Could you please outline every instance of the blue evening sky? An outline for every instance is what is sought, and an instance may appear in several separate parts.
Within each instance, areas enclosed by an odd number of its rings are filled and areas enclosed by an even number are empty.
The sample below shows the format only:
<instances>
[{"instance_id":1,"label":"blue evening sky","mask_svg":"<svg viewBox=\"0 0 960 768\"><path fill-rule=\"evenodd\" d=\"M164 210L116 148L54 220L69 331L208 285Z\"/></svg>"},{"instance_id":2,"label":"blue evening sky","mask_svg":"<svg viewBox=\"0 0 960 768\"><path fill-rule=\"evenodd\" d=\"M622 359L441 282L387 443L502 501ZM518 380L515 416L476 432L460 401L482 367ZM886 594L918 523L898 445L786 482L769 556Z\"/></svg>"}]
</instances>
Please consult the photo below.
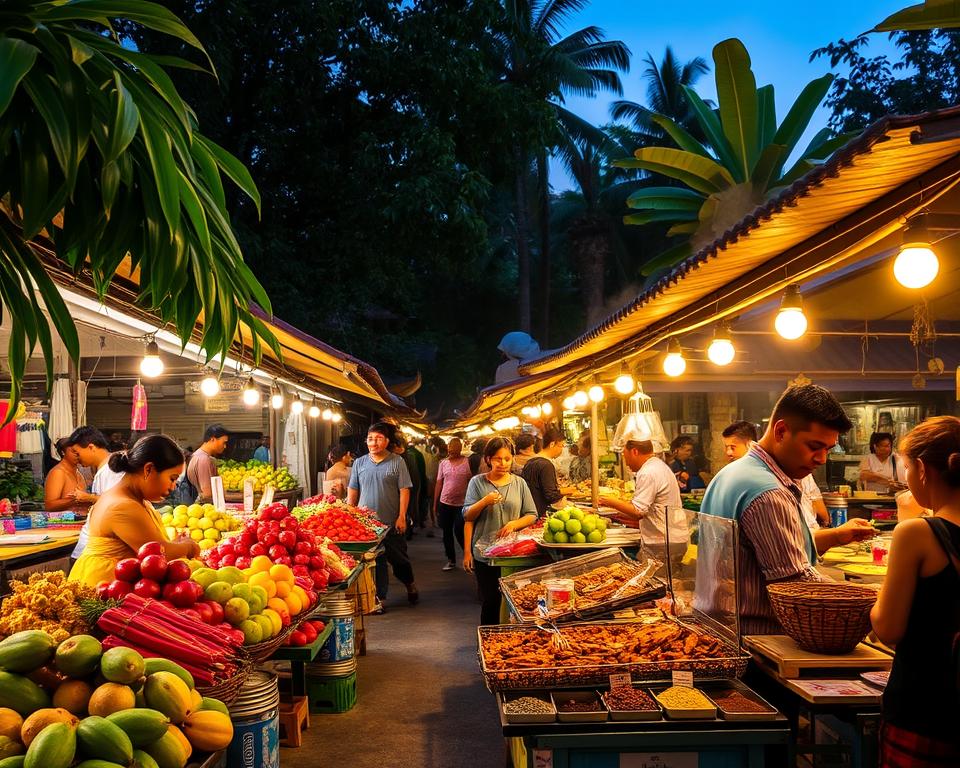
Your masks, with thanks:
<instances>
[{"instance_id":1,"label":"blue evening sky","mask_svg":"<svg viewBox=\"0 0 960 768\"><path fill-rule=\"evenodd\" d=\"M772 83L775 87L778 120L782 120L787 110L806 83L830 70L828 61L821 59L809 63L810 52L842 37L848 39L868 30L892 13L919 0L872 0L866 3L855 0L808 0L780 3L740 0L733 2L690 0L683 2L644 2L621 0L593 0L588 7L571 18L567 25L569 32L592 24L603 28L607 38L623 40L632 52L630 72L624 76L624 98L644 104L646 87L641 78L644 57L648 51L659 64L666 46L670 45L682 62L701 55L710 65L710 72L698 81L697 90L702 96L715 100L712 47L728 37L737 37L743 41L751 57L758 85ZM609 104L618 97L604 93L595 99L567 98L567 107L596 124L609 122ZM571 183L560 166L554 163L551 180L556 191L571 187ZM872 34L870 50L874 55L892 50L885 34ZM826 110L821 109L808 136L800 141L801 147L827 122Z\"/></svg>"}]
</instances>

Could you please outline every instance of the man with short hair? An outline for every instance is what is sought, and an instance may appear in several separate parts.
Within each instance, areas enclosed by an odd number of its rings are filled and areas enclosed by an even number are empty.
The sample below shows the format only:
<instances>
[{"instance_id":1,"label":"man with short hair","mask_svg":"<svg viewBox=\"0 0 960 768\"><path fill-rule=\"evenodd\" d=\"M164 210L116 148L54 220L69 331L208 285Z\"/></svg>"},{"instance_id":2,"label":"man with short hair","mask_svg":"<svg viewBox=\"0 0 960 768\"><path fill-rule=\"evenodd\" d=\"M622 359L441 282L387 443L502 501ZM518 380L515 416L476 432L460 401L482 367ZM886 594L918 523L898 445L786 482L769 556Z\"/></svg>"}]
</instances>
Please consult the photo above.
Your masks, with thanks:
<instances>
[{"instance_id":1,"label":"man with short hair","mask_svg":"<svg viewBox=\"0 0 960 768\"><path fill-rule=\"evenodd\" d=\"M737 577L740 629L743 634L777 634L783 631L772 610L765 587L771 583L800 580L815 581L825 580L814 568L819 552L874 536L873 528L865 520L852 520L841 527L810 532L802 516L800 480L825 463L840 434L852 426L838 401L825 388L812 384L787 388L774 407L766 432L741 459L732 462L720 470L707 489L701 505L702 516L711 515L737 521L739 543ZM716 551L705 536L701 522L695 606L709 614L716 614L725 595L716 578L723 561L729 561L733 553Z\"/></svg>"},{"instance_id":2,"label":"man with short hair","mask_svg":"<svg viewBox=\"0 0 960 768\"><path fill-rule=\"evenodd\" d=\"M752 444L757 441L758 437L756 429L753 423L746 421L736 421L727 426L722 432L724 451L728 462L742 458L747 452Z\"/></svg>"},{"instance_id":3,"label":"man with short hair","mask_svg":"<svg viewBox=\"0 0 960 768\"><path fill-rule=\"evenodd\" d=\"M362 506L373 510L381 522L390 527L384 542L384 554L377 558L375 572L376 589L378 601L375 613L382 613L389 586L388 564L392 566L394 575L406 586L409 603L417 604L419 597L404 535L407 525L407 515L411 494L412 481L404 458L391 450L395 436L395 427L379 421L368 429L367 440L368 454L354 459L348 484L348 503L353 506Z\"/></svg>"},{"instance_id":4,"label":"man with short hair","mask_svg":"<svg viewBox=\"0 0 960 768\"><path fill-rule=\"evenodd\" d=\"M208 501L212 498L211 483L211 478L218 475L216 458L222 455L226 449L229 439L229 432L222 424L214 424L207 427L203 436L203 443L192 455L186 471L186 478L198 492L197 501Z\"/></svg>"},{"instance_id":5,"label":"man with short hair","mask_svg":"<svg viewBox=\"0 0 960 768\"><path fill-rule=\"evenodd\" d=\"M260 444L253 453L253 459L265 463L271 463L270 445L271 445L269 435L262 435L261 437Z\"/></svg>"},{"instance_id":6,"label":"man with short hair","mask_svg":"<svg viewBox=\"0 0 960 768\"><path fill-rule=\"evenodd\" d=\"M75 452L79 464L93 469L95 473L90 488L90 492L79 492L78 499L95 503L103 493L115 485L124 477L124 473L112 471L108 464L111 453L108 449L109 442L99 429L88 426L80 426L67 438L71 446L70 450ZM86 546L89 536L89 519L82 527L77 544L71 556L74 561L79 558Z\"/></svg>"}]
</instances>

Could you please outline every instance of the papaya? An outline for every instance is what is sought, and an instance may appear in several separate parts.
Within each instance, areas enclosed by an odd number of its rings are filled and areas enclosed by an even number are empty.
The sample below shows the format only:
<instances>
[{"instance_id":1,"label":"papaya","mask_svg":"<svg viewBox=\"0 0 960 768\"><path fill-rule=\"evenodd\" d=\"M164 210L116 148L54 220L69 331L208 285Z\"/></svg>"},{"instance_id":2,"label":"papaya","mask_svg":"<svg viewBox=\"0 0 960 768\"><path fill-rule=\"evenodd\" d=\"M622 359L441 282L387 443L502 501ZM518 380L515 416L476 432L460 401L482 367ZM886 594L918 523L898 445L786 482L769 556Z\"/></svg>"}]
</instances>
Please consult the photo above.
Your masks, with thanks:
<instances>
[{"instance_id":1,"label":"papaya","mask_svg":"<svg viewBox=\"0 0 960 768\"><path fill-rule=\"evenodd\" d=\"M28 748L39 733L52 723L65 723L75 728L79 722L78 718L66 709L56 708L45 708L36 711L26 718L21 729L20 740Z\"/></svg>"},{"instance_id":2,"label":"papaya","mask_svg":"<svg viewBox=\"0 0 960 768\"><path fill-rule=\"evenodd\" d=\"M142 688L135 693L135 707L139 709L148 708L144 694Z\"/></svg>"},{"instance_id":3,"label":"papaya","mask_svg":"<svg viewBox=\"0 0 960 768\"><path fill-rule=\"evenodd\" d=\"M58 722L46 726L33 741L27 750L23 768L69 768L73 761L76 751L76 729L66 723Z\"/></svg>"},{"instance_id":4,"label":"papaya","mask_svg":"<svg viewBox=\"0 0 960 768\"><path fill-rule=\"evenodd\" d=\"M125 765L124 765L109 761L100 759L88 759L77 764L75 768L125 768Z\"/></svg>"},{"instance_id":5,"label":"papaya","mask_svg":"<svg viewBox=\"0 0 960 768\"><path fill-rule=\"evenodd\" d=\"M181 666L172 661L162 658L149 658L145 660L145 670L144 674L148 676L156 672L162 671L169 672L176 675L186 684L189 689L193 689L195 685L192 674Z\"/></svg>"},{"instance_id":6,"label":"papaya","mask_svg":"<svg viewBox=\"0 0 960 768\"><path fill-rule=\"evenodd\" d=\"M145 661L139 653L132 649L124 647L117 647L107 650L100 658L100 671L104 678L109 682L127 685L133 684L144 675Z\"/></svg>"},{"instance_id":7,"label":"papaya","mask_svg":"<svg viewBox=\"0 0 960 768\"><path fill-rule=\"evenodd\" d=\"M24 745L20 741L4 736L0 736L0 758L4 758L23 754L26 750Z\"/></svg>"},{"instance_id":8,"label":"papaya","mask_svg":"<svg viewBox=\"0 0 960 768\"><path fill-rule=\"evenodd\" d=\"M168 717L159 711L151 709L131 709L113 713L107 717L108 721L120 727L127 735L135 748L147 746L163 736L167 731Z\"/></svg>"},{"instance_id":9,"label":"papaya","mask_svg":"<svg viewBox=\"0 0 960 768\"><path fill-rule=\"evenodd\" d=\"M133 761L130 768L160 768L156 760L143 750L135 749L133 755Z\"/></svg>"},{"instance_id":10,"label":"papaya","mask_svg":"<svg viewBox=\"0 0 960 768\"><path fill-rule=\"evenodd\" d=\"M144 749L147 754L153 758L159 768L184 768L188 759L185 749L178 738L172 733L168 731L165 735Z\"/></svg>"},{"instance_id":11,"label":"papaya","mask_svg":"<svg viewBox=\"0 0 960 768\"><path fill-rule=\"evenodd\" d=\"M0 768L23 768L25 759L25 755L23 754L0 759Z\"/></svg>"},{"instance_id":12,"label":"papaya","mask_svg":"<svg viewBox=\"0 0 960 768\"><path fill-rule=\"evenodd\" d=\"M0 735L6 736L15 740L20 740L20 733L23 723L23 718L15 710L8 708L0 708Z\"/></svg>"},{"instance_id":13,"label":"papaya","mask_svg":"<svg viewBox=\"0 0 960 768\"><path fill-rule=\"evenodd\" d=\"M185 720L191 709L191 700L190 691L184 682L178 677L170 672L161 671L152 674L147 678L144 688L144 694L148 707L159 711L166 715L174 723L181 723Z\"/></svg>"},{"instance_id":14,"label":"papaya","mask_svg":"<svg viewBox=\"0 0 960 768\"><path fill-rule=\"evenodd\" d=\"M54 655L54 663L59 670L69 677L80 678L86 677L94 673L99 666L102 653L102 645L97 639L89 635L75 635L61 642Z\"/></svg>"},{"instance_id":15,"label":"papaya","mask_svg":"<svg viewBox=\"0 0 960 768\"><path fill-rule=\"evenodd\" d=\"M11 635L0 642L0 667L10 672L27 673L45 665L50 661L54 654L57 644L53 637L47 632L40 630L27 630Z\"/></svg>"},{"instance_id":16,"label":"papaya","mask_svg":"<svg viewBox=\"0 0 960 768\"><path fill-rule=\"evenodd\" d=\"M200 710L217 711L229 716L230 715L229 710L223 702L217 699L209 697L203 697L200 705L198 709Z\"/></svg>"},{"instance_id":17,"label":"papaya","mask_svg":"<svg viewBox=\"0 0 960 768\"><path fill-rule=\"evenodd\" d=\"M191 703L190 710L195 711L201 707L203 698L201 694L195 688L190 690Z\"/></svg>"},{"instance_id":18,"label":"papaya","mask_svg":"<svg viewBox=\"0 0 960 768\"><path fill-rule=\"evenodd\" d=\"M84 680L67 679L57 687L53 694L52 702L55 707L63 708L79 717L86 716L88 707L93 691L92 686Z\"/></svg>"},{"instance_id":19,"label":"papaya","mask_svg":"<svg viewBox=\"0 0 960 768\"><path fill-rule=\"evenodd\" d=\"M168 725L168 733L172 733L177 739L188 759L192 755L193 749L192 745L186 737L181 729L176 726L171 724L172 725Z\"/></svg>"},{"instance_id":20,"label":"papaya","mask_svg":"<svg viewBox=\"0 0 960 768\"><path fill-rule=\"evenodd\" d=\"M206 710L191 713L183 725L183 732L194 748L201 751L212 752L224 749L231 743L233 736L233 729L232 722L229 716L217 711Z\"/></svg>"},{"instance_id":21,"label":"papaya","mask_svg":"<svg viewBox=\"0 0 960 768\"><path fill-rule=\"evenodd\" d=\"M125 765L132 760L133 746L129 737L119 726L102 717L90 716L81 721L77 729L77 746L81 756L90 759L100 759Z\"/></svg>"},{"instance_id":22,"label":"papaya","mask_svg":"<svg viewBox=\"0 0 960 768\"><path fill-rule=\"evenodd\" d=\"M107 682L95 689L88 703L88 710L90 715L105 717L115 712L133 708L136 700L134 692L126 685Z\"/></svg>"},{"instance_id":23,"label":"papaya","mask_svg":"<svg viewBox=\"0 0 960 768\"><path fill-rule=\"evenodd\" d=\"M0 707L11 708L21 715L26 716L39 709L50 707L51 702L49 694L40 687L25 677L11 672L0 671Z\"/></svg>"}]
</instances>

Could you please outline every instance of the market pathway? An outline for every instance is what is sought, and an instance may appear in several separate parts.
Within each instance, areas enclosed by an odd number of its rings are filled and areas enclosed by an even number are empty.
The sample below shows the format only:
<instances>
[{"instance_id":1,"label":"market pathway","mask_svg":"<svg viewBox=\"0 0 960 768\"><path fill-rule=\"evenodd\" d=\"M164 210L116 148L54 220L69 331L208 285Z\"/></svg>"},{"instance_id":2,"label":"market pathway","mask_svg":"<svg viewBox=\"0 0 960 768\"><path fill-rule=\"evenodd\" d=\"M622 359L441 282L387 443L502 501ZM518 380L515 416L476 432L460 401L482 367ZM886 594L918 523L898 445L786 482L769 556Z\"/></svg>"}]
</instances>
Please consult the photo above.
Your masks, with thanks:
<instances>
[{"instance_id":1,"label":"market pathway","mask_svg":"<svg viewBox=\"0 0 960 768\"><path fill-rule=\"evenodd\" d=\"M409 544L421 597L420 605L409 607L403 585L392 579L385 615L366 617L368 655L359 658L357 706L343 714L313 715L301 749L281 749L281 765L306 767L349 766L353 768L498 768L504 764L504 749L494 697L485 689L476 664L476 634L479 612L474 579L460 569L443 573L442 540L418 534Z\"/></svg>"}]
</instances>

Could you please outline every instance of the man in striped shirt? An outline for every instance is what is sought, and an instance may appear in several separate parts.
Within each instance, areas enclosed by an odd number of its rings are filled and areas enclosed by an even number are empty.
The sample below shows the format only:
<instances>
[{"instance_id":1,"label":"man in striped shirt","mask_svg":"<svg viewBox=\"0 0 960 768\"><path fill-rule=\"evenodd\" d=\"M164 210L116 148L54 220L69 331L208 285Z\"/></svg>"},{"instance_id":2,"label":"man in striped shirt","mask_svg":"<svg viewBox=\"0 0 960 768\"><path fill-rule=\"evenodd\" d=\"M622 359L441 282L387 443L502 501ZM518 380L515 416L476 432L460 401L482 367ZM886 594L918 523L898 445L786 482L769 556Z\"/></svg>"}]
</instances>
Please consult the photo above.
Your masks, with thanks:
<instances>
[{"instance_id":1,"label":"man in striped shirt","mask_svg":"<svg viewBox=\"0 0 960 768\"><path fill-rule=\"evenodd\" d=\"M814 567L818 555L830 548L873 537L874 532L868 521L852 520L840 527L811 532L803 520L800 481L826 462L828 452L836 445L839 435L852 427L840 404L829 391L814 384L787 388L775 406L765 433L742 458L723 467L706 490L700 513L736 520L739 526L738 604L741 634L771 634L783 632L769 602L765 586L770 583L794 580L824 580ZM702 539L698 560L696 607L712 615L723 611L724 588L717 578L723 562L729 560L731 552L716 551Z\"/></svg>"}]
</instances>

